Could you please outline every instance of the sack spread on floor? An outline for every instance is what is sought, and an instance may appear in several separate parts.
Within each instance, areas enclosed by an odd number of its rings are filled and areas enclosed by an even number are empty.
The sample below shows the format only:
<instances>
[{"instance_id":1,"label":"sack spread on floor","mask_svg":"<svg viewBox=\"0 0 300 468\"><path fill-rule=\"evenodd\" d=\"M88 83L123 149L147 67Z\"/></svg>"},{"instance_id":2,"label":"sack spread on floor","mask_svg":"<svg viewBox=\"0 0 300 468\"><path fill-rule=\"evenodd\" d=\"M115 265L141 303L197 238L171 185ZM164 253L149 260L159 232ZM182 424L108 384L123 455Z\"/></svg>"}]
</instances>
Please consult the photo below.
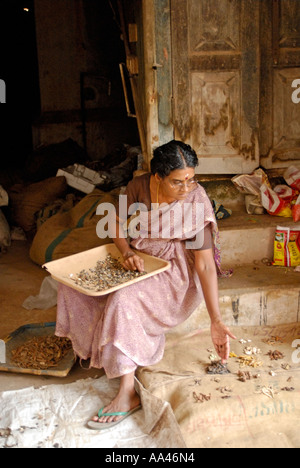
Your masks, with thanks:
<instances>
[{"instance_id":1,"label":"sack spread on floor","mask_svg":"<svg viewBox=\"0 0 300 468\"><path fill-rule=\"evenodd\" d=\"M179 425L187 448L288 448L300 446L299 418L300 414L300 323L289 324L269 326L233 327L231 331L237 336L237 341L231 341L231 352L226 371L220 365L213 369L212 361L218 360L211 341L210 329L201 330L193 336L175 339L167 334L166 349L162 361L155 365L138 369L138 378L145 388L157 397L170 402Z\"/></svg>"},{"instance_id":2,"label":"sack spread on floor","mask_svg":"<svg viewBox=\"0 0 300 468\"><path fill-rule=\"evenodd\" d=\"M119 379L109 380L104 376L98 379L88 378L69 384L51 385L40 388L27 388L15 391L8 391L0 393L1 416L0 421L0 448L118 448L167 447L171 448L185 447L178 425L169 404L152 395L138 383L143 409L138 411L118 425L112 428L100 431L92 430L86 427L86 422L98 413L99 409L110 402L116 394L119 386Z\"/></svg>"}]
</instances>

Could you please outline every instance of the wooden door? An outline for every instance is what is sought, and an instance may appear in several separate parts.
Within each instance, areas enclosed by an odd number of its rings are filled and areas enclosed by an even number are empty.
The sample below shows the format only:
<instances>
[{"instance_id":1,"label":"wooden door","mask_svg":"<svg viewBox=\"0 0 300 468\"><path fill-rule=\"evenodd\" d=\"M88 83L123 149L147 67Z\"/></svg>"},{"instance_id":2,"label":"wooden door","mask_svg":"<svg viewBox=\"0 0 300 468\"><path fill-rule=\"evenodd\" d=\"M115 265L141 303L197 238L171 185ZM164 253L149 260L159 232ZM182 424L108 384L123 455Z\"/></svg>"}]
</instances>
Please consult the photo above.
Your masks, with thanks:
<instances>
[{"instance_id":1,"label":"wooden door","mask_svg":"<svg viewBox=\"0 0 300 468\"><path fill-rule=\"evenodd\" d=\"M258 141L259 119L259 82L260 78L259 59L259 0L171 0L171 21L173 72L173 118L175 137L191 144L200 158L199 173L206 174L234 174L250 172L259 166L259 148Z\"/></svg>"},{"instance_id":2,"label":"wooden door","mask_svg":"<svg viewBox=\"0 0 300 468\"><path fill-rule=\"evenodd\" d=\"M300 2L296 0L262 0L261 5L261 52L262 56L261 65L261 130L260 134L261 164L267 168L283 168L300 161L300 104L297 98L300 78Z\"/></svg>"}]
</instances>

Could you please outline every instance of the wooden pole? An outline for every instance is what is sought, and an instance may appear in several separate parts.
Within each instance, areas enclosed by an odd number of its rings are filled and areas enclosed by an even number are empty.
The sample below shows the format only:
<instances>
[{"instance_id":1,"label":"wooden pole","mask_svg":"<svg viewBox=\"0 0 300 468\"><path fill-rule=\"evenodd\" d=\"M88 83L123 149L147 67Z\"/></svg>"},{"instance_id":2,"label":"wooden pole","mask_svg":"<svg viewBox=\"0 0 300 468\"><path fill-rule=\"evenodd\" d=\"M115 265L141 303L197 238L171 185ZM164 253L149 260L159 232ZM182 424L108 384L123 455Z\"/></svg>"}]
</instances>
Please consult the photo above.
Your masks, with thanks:
<instances>
[{"instance_id":1,"label":"wooden pole","mask_svg":"<svg viewBox=\"0 0 300 468\"><path fill-rule=\"evenodd\" d=\"M128 71L132 92L133 100L135 108L138 129L142 151L143 155L147 155L147 147L145 127L141 110L140 98L137 90L136 79L129 69ZM121 29L122 33L126 56L127 62L129 62L132 60L132 56L127 36L125 19L124 14L122 0L117 1L119 13Z\"/></svg>"}]
</instances>

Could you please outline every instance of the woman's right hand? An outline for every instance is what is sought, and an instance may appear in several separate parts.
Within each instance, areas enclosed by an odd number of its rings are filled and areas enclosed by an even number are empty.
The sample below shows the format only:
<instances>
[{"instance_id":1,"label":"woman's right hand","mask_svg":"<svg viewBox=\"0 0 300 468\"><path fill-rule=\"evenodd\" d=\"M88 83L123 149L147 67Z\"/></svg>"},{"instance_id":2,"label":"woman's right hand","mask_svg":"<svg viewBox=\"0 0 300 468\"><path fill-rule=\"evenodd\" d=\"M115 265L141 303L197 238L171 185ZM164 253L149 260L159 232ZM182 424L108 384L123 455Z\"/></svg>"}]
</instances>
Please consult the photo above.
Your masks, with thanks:
<instances>
[{"instance_id":1,"label":"woman's right hand","mask_svg":"<svg viewBox=\"0 0 300 468\"><path fill-rule=\"evenodd\" d=\"M125 259L122 265L126 270L144 272L144 260L136 254L133 252L128 252L124 257Z\"/></svg>"}]
</instances>

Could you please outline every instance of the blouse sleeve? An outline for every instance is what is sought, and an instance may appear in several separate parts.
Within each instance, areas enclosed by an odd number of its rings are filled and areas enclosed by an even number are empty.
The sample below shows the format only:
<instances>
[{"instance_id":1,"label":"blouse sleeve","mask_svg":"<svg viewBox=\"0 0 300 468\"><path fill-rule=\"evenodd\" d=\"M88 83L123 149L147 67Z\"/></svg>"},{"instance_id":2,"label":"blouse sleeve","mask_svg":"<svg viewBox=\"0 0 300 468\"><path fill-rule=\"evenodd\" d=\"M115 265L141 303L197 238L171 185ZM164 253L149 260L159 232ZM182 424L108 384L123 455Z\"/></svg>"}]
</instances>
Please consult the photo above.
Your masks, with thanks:
<instances>
[{"instance_id":1,"label":"blouse sleeve","mask_svg":"<svg viewBox=\"0 0 300 468\"><path fill-rule=\"evenodd\" d=\"M201 251L208 250L212 249L214 245L212 233L212 227L210 222L204 229L203 236L201 240L197 240L196 235L192 240L192 242L196 242L200 244L200 241L201 243L200 247L196 246L192 249L195 251Z\"/></svg>"},{"instance_id":2,"label":"blouse sleeve","mask_svg":"<svg viewBox=\"0 0 300 468\"><path fill-rule=\"evenodd\" d=\"M208 250L213 248L213 241L211 229L211 224L208 224L204 229L204 237L203 246L200 248L195 250L201 251Z\"/></svg>"},{"instance_id":3,"label":"blouse sleeve","mask_svg":"<svg viewBox=\"0 0 300 468\"><path fill-rule=\"evenodd\" d=\"M132 215L135 210L129 208L136 205L134 204L138 204L138 185L134 179L129 182L127 186L124 194L119 196L119 203L116 209L116 213L120 220L124 222Z\"/></svg>"}]
</instances>

